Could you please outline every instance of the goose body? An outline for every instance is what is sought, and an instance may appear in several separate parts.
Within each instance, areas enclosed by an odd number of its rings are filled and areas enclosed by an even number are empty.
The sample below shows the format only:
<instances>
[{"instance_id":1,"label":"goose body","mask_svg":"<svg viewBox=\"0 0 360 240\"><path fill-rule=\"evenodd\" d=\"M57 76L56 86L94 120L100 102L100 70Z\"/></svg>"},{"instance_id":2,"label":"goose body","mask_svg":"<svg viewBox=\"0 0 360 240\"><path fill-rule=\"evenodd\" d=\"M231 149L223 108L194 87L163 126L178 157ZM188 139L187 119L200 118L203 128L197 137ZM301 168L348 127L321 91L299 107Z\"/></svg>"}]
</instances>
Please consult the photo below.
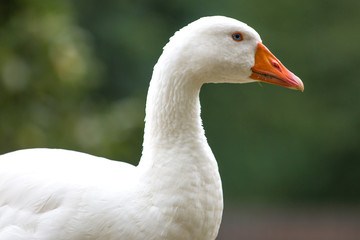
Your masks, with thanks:
<instances>
[{"instance_id":1,"label":"goose body","mask_svg":"<svg viewBox=\"0 0 360 240\"><path fill-rule=\"evenodd\" d=\"M155 66L147 97L143 152L138 167L124 163L73 151L57 149L31 149L15 151L0 156L0 240L76 240L115 239L138 240L179 239L204 240L215 239L219 229L223 208L223 201L221 181L216 160L206 140L200 116L199 92L202 85L209 82L222 82L243 83L255 81L267 82L295 89L303 90L302 81L290 72L262 45L260 37L252 28L241 22L227 17L216 16L202 18L188 25L176 33L165 47L163 53Z\"/></svg>"}]
</instances>

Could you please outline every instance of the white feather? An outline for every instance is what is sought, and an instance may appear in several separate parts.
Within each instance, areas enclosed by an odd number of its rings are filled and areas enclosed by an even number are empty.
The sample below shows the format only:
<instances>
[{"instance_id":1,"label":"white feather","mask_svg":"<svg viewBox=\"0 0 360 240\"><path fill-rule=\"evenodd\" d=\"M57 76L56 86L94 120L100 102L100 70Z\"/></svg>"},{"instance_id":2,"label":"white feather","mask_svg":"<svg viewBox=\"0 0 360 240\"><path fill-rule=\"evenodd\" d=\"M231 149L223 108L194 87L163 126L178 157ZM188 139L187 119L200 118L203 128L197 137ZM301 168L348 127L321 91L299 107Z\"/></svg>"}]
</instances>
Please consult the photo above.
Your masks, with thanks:
<instances>
[{"instance_id":1,"label":"white feather","mask_svg":"<svg viewBox=\"0 0 360 240\"><path fill-rule=\"evenodd\" d=\"M163 53L155 67L147 98L145 131L142 156L138 167L127 164L68 150L52 149L31 149L17 151L0 156L0 240L51 240L122 239L127 240L192 239L215 239L219 230L223 207L222 188L217 163L205 138L200 116L199 92L202 84L209 82L250 82L251 67L254 63L256 44L261 41L259 35L245 24L233 19L218 16L202 18L177 32L166 46ZM231 33L241 31L245 39L239 44L231 39Z\"/></svg>"}]
</instances>

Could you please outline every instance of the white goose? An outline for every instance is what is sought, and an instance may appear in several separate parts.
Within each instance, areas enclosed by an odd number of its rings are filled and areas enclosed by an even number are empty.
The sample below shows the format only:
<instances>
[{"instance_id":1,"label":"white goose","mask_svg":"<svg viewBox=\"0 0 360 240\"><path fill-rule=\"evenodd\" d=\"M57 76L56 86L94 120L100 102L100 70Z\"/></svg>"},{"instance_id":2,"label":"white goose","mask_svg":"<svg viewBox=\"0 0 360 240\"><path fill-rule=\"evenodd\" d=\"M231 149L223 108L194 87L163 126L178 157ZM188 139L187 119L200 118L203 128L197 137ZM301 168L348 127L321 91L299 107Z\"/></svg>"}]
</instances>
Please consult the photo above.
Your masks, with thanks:
<instances>
[{"instance_id":1,"label":"white goose","mask_svg":"<svg viewBox=\"0 0 360 240\"><path fill-rule=\"evenodd\" d=\"M0 156L0 240L71 240L120 239L127 240L192 239L216 239L222 217L223 205L222 188L217 163L206 140L200 116L199 92L202 84L212 82L224 82L241 83L260 81L271 83L303 91L303 85L301 80L285 68L262 43L257 32L245 24L230 18L217 16L202 18L190 24L179 31L170 39L156 65L153 74L148 93L146 108L146 121L142 156L138 167L74 151L55 149L31 149L17 151Z\"/></svg>"}]
</instances>

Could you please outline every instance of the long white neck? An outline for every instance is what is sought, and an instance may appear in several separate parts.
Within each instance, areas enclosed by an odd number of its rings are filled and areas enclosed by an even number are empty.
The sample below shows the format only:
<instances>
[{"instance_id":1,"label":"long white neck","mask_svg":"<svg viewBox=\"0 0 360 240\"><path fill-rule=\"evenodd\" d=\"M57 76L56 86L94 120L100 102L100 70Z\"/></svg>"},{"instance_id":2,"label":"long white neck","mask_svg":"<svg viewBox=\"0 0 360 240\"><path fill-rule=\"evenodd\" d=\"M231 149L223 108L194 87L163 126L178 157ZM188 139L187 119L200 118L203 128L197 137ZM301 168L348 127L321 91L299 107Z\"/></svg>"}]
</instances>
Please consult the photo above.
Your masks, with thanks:
<instances>
[{"instance_id":1,"label":"long white neck","mask_svg":"<svg viewBox=\"0 0 360 240\"><path fill-rule=\"evenodd\" d=\"M159 154L165 151L169 151L175 154L184 153L187 147L195 148L208 148L200 116L200 109L199 94L202 83L196 80L193 75L186 72L176 71L164 58L160 58L158 64L155 66L147 97L145 127L143 147L143 157L141 160L140 165L144 164L144 160L148 162L147 164L156 164L157 161L164 161L164 156L160 158ZM170 161L175 158L167 159Z\"/></svg>"},{"instance_id":2,"label":"long white neck","mask_svg":"<svg viewBox=\"0 0 360 240\"><path fill-rule=\"evenodd\" d=\"M165 216L172 216L172 218L164 218L165 224L170 227L158 226L168 230L166 234L168 239L179 239L174 236L192 236L192 239L215 239L221 220L223 206L221 181L216 161L206 140L200 116L200 109L199 94L202 83L195 78L191 73L178 71L171 66L179 66L179 62L172 64L161 57L154 70L148 93L146 109L146 120L143 147L143 153L138 168L141 175L141 181L147 194L152 196L153 205L159 208Z\"/></svg>"}]
</instances>

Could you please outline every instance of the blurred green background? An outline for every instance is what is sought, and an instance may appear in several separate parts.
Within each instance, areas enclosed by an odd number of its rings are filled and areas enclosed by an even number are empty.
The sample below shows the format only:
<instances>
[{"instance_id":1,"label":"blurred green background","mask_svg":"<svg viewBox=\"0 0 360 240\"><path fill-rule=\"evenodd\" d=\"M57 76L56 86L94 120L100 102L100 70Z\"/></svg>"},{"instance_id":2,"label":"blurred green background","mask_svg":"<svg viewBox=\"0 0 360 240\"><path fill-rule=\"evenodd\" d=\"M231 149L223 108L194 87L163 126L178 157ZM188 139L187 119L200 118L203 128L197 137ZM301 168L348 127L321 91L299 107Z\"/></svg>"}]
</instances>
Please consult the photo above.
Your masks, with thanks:
<instances>
[{"instance_id":1,"label":"blurred green background","mask_svg":"<svg viewBox=\"0 0 360 240\"><path fill-rule=\"evenodd\" d=\"M277 205L322 204L358 205L360 198L360 83L358 69L360 65L360 1L289 0L205 0L144 1L138 0L104 1L86 0L71 1L67 0L1 0L0 9L0 153L26 148L42 147L71 149L137 164L141 153L145 99L152 69L169 38L175 31L194 20L206 15L226 15L246 22L260 33L264 43L286 66L303 80L306 91L302 93L267 84L249 84L245 85L213 84L205 85L201 90L202 116L208 140L218 161L223 181L225 204L273 204Z\"/></svg>"}]
</instances>

